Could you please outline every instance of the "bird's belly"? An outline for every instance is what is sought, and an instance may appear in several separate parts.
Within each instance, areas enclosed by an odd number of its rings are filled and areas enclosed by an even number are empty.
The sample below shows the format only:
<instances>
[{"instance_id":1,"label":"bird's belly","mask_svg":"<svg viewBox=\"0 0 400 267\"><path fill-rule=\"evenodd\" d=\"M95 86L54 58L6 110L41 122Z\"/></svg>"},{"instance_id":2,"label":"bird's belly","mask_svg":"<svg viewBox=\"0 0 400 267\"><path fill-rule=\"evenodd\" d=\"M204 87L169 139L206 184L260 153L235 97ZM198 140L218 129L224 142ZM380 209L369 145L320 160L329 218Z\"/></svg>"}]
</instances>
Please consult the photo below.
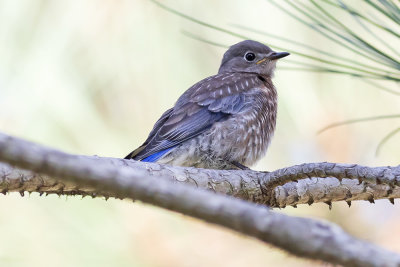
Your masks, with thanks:
<instances>
[{"instance_id":1,"label":"bird's belly","mask_svg":"<svg viewBox=\"0 0 400 267\"><path fill-rule=\"evenodd\" d=\"M241 114L241 116L234 116L227 120L216 123L208 130L196 137L184 142L162 158L157 162L180 166L191 166L201 168L209 168L220 169L233 168L229 163L234 161L242 164L246 166L251 166L266 153L275 125L275 121L268 121L262 116L258 116L254 114Z\"/></svg>"},{"instance_id":2,"label":"bird's belly","mask_svg":"<svg viewBox=\"0 0 400 267\"><path fill-rule=\"evenodd\" d=\"M242 116L234 117L226 121L217 123L210 129L210 133L207 135L209 152L219 158L222 158L229 161L235 161L247 166L251 166L262 157L266 153L272 134L268 132L268 126L262 121L261 117L257 117L253 112ZM207 151L207 144L206 142L203 151Z\"/></svg>"}]
</instances>

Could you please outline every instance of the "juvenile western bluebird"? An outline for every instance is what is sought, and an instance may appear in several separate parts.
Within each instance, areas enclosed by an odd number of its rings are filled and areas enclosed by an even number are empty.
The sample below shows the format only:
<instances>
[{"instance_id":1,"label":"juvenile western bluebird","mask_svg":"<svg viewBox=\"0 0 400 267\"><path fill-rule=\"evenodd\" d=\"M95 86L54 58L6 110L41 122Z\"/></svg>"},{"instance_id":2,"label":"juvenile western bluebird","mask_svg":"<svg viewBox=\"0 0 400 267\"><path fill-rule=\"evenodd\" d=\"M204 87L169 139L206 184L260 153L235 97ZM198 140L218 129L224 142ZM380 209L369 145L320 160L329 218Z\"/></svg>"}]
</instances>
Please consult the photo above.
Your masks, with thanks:
<instances>
[{"instance_id":1,"label":"juvenile western bluebird","mask_svg":"<svg viewBox=\"0 0 400 267\"><path fill-rule=\"evenodd\" d=\"M173 108L167 110L155 124L147 139L141 146L125 157L125 159L130 159L174 165L216 169L244 169L253 164L265 154L275 129L277 108L277 92L271 80L273 76L277 60L290 54L286 52L275 52L265 45L251 40L245 40L230 47L224 55L217 75L212 76L200 81L191 87L178 99Z\"/></svg>"}]
</instances>

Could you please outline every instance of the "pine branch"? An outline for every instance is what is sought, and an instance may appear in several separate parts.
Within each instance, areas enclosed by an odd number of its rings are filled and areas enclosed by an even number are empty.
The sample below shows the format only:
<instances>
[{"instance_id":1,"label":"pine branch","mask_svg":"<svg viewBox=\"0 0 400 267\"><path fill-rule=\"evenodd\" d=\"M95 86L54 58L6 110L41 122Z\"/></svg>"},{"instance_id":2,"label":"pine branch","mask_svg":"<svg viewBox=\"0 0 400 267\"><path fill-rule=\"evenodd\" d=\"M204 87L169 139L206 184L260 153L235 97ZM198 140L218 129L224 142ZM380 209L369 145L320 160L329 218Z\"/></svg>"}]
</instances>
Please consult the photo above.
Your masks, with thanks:
<instances>
[{"instance_id":1,"label":"pine branch","mask_svg":"<svg viewBox=\"0 0 400 267\"><path fill-rule=\"evenodd\" d=\"M112 158L106 158L94 156L82 156L74 155L81 162L97 166L107 166L111 168L126 169L134 175L138 171L150 176L166 179L175 183L186 183L252 202L266 204L272 207L283 207L287 205L308 204L319 202L325 202L363 200L372 201L384 198L389 199L392 203L394 198L400 198L399 184L400 176L400 167L367 167L354 164L316 163L310 163L288 167L270 172L213 170L179 167ZM46 176L38 172L25 171L0 162L0 192L37 192L41 194L78 195L86 196L123 197L110 194L105 191L97 191L92 188L78 184L62 181L56 176ZM46 154L72 156L62 152L1 134L0 150L6 145L13 147L20 147L25 150L24 156L38 157Z\"/></svg>"},{"instance_id":2,"label":"pine branch","mask_svg":"<svg viewBox=\"0 0 400 267\"><path fill-rule=\"evenodd\" d=\"M191 186L168 181L171 177L162 179L150 176L144 169L136 169L126 166L119 167L110 163L106 163L108 159L79 156L64 153L2 134L0 134L0 161L50 177L57 177L59 181L54 186L62 184L66 189L73 184L88 188L92 188L93 192L103 192L118 197L126 197L175 211L232 229L246 235L252 236L281 248L297 256L329 262L346 266L400 266L400 255L387 251L372 244L353 238L337 226L329 223L310 219L289 216L273 212L263 205L258 205L238 199L195 188ZM5 173L8 179L3 180L2 185L8 181L10 186L14 180L24 184L24 172L17 178ZM44 182L44 176L36 175L38 191L44 186L52 186ZM203 170L198 169L185 170L202 175ZM228 171L214 171L214 173L227 175L233 173ZM158 170L162 171L162 165L147 165ZM122 165L127 164L125 160L118 160ZM104 164L97 164L102 160ZM235 192L235 187L230 190ZM8 167L14 176L12 169ZM242 176L247 172L241 172ZM7 169L6 164L2 167Z\"/></svg>"}]
</instances>

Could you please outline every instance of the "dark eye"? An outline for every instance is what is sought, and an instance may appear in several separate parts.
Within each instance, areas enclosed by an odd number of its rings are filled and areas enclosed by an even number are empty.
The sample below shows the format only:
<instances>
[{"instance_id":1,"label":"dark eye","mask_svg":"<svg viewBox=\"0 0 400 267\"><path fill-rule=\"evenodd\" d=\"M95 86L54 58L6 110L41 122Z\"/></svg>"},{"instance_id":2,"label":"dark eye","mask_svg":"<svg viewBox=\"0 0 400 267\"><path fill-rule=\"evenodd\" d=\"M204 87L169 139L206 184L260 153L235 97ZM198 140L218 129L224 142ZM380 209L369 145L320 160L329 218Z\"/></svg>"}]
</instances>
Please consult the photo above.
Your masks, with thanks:
<instances>
[{"instance_id":1,"label":"dark eye","mask_svg":"<svg viewBox=\"0 0 400 267\"><path fill-rule=\"evenodd\" d=\"M250 62L255 60L256 57L255 54L251 52L247 52L244 57L245 57L246 60Z\"/></svg>"}]
</instances>

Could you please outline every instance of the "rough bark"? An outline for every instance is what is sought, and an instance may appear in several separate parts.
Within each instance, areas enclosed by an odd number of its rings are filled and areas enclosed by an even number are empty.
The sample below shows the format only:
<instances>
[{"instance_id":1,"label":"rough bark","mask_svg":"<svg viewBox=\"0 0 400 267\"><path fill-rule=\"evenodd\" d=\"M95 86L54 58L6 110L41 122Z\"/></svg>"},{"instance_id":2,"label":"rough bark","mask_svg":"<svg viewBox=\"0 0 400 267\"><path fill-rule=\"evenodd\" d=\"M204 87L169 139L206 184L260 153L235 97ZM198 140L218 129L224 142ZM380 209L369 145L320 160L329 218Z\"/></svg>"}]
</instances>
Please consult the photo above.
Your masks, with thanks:
<instances>
[{"instance_id":1,"label":"rough bark","mask_svg":"<svg viewBox=\"0 0 400 267\"><path fill-rule=\"evenodd\" d=\"M324 202L329 205L336 201L346 201L350 204L354 200L366 200L372 202L378 199L389 199L393 204L395 198L400 198L400 188L397 184L399 179L399 167L378 167L374 168L356 165L324 163L313 163L298 165L271 172L239 171L228 171L175 167L153 163L146 163L120 159L91 156L76 156L79 160L91 162L94 166L107 165L118 168L127 168L136 171L144 171L147 175L169 180L173 182L186 183L196 186L256 203L266 204L271 207L278 207L283 208L288 205L295 206L299 204L310 204L320 202ZM58 178L16 168L4 163L0 163L0 192L35 192L48 194L93 196L118 197L106 192L100 192L86 186L69 182L61 181ZM36 153L42 154L49 151L61 153L50 149L45 150L41 147L36 147ZM349 177L354 179L343 178Z\"/></svg>"},{"instance_id":2,"label":"rough bark","mask_svg":"<svg viewBox=\"0 0 400 267\"><path fill-rule=\"evenodd\" d=\"M279 171L271 173L259 173L252 171L223 171L168 167L155 164L147 164L115 159L79 156L64 153L15 138L0 134L0 161L1 161L32 172L22 171L5 164L1 165L3 179L1 185L4 191L30 191L41 192L98 194L122 198L127 197L172 210L232 229L282 248L295 255L350 266L400 266L400 255L387 251L372 244L353 238L338 227L329 223L308 219L288 216L270 211L265 205L258 205L234 198L195 188L175 181L186 181L204 188L211 188L218 192L228 194L261 203L265 202L265 198L278 200L281 195L280 190L291 184L298 196L304 195L301 191L304 185L311 192L312 184L317 184L321 181L328 181L334 178L318 180L306 178L307 183L289 183L275 189L273 194L264 191L272 188L276 182L268 178L268 175L278 181L279 172L283 173L283 180L288 181L295 178L317 173L296 165L292 168L299 171L299 176L291 173L287 178L287 171ZM377 185L396 189L390 193L391 197L398 194L396 181L399 177L397 168L378 169L372 168L362 178L373 182L377 177L383 184ZM345 166L322 163L318 167L325 171L320 176L343 174L343 171L351 171L355 166ZM336 187L340 186L339 179L334 179L338 183ZM374 179L373 170L378 171ZM325 198L328 192L324 192Z\"/></svg>"}]
</instances>

